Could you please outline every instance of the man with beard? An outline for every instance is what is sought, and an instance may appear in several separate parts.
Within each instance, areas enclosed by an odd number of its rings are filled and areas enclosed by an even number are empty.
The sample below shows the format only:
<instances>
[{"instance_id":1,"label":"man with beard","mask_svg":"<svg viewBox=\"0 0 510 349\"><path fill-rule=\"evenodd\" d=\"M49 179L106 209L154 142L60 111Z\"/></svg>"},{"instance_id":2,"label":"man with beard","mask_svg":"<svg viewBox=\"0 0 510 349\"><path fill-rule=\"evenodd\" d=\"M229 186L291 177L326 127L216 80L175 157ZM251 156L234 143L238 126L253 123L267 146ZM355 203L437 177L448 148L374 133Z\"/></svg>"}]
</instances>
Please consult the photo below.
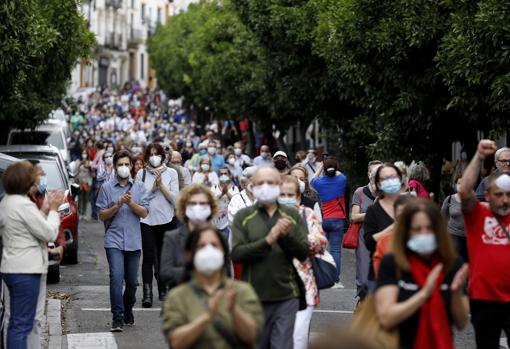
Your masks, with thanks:
<instances>
[{"instance_id":1,"label":"man with beard","mask_svg":"<svg viewBox=\"0 0 510 349\"><path fill-rule=\"evenodd\" d=\"M496 172L501 173L505 173L510 174L510 148L505 147L498 149L495 153L495 160ZM487 182L489 177L485 177L480 183L476 190L476 194L479 201L485 201L484 193L486 192L487 188Z\"/></svg>"},{"instance_id":2,"label":"man with beard","mask_svg":"<svg viewBox=\"0 0 510 349\"><path fill-rule=\"evenodd\" d=\"M487 188L484 195L488 205L479 202L473 190L480 172L481 166L486 157L494 155L496 148L496 143L490 140L482 140L472 161L465 170L459 190L465 222L470 268L469 294L470 298L471 318L475 331L477 349L499 348L499 343L501 331L505 331L507 338L510 338L510 271L508 267L510 263L510 175L499 170L487 178ZM502 152L505 156L510 158L510 152ZM502 159L504 155L500 155L496 162Z\"/></svg>"}]
</instances>

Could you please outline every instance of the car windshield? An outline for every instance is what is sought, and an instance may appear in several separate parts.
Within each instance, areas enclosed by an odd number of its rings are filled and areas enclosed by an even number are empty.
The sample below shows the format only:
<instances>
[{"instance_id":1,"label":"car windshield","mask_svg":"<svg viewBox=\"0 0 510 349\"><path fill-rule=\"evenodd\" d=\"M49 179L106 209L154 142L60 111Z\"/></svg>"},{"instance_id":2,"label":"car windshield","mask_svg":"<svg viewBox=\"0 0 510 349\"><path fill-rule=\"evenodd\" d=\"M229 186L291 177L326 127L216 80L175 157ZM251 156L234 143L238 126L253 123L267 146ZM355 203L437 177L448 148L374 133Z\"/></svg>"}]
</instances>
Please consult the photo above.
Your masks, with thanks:
<instances>
[{"instance_id":1,"label":"car windshield","mask_svg":"<svg viewBox=\"0 0 510 349\"><path fill-rule=\"evenodd\" d=\"M61 171L59 169L58 164L54 161L47 161L41 160L40 162L47 176L47 180L48 182L47 186L48 190L67 190L65 183L62 177Z\"/></svg>"},{"instance_id":2,"label":"car windshield","mask_svg":"<svg viewBox=\"0 0 510 349\"><path fill-rule=\"evenodd\" d=\"M43 130L38 130L34 131L16 131L11 134L10 143L12 145L51 145L56 147L59 149L65 149L64 145L63 140L59 131L57 130Z\"/></svg>"}]
</instances>

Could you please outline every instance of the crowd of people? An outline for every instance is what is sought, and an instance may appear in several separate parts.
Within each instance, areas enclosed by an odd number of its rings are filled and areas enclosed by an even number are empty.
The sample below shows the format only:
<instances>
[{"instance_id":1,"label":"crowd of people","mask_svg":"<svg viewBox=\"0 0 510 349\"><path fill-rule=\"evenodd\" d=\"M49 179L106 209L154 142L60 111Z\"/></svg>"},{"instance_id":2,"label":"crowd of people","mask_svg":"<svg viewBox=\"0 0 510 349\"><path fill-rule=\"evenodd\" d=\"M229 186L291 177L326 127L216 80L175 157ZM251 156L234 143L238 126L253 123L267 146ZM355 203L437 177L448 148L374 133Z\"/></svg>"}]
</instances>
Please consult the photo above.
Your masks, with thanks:
<instances>
[{"instance_id":1,"label":"crowd of people","mask_svg":"<svg viewBox=\"0 0 510 349\"><path fill-rule=\"evenodd\" d=\"M428 170L422 162L407 167L403 162L369 161L367 184L349 193L346 174L339 166L338 160L320 148L297 152L293 160L283 151L261 144L255 157L246 154L247 136L229 121L213 120L202 127L187 113L170 109L164 95L158 91L144 91L128 86L121 91L94 93L79 100L71 112L71 159L77 163L76 182L80 185L79 210L82 219L102 220L105 229L104 246L109 267L112 332L120 332L136 322L133 313L141 259L143 294L141 306L153 307L153 284L156 280L158 300L164 301L163 330L171 348L307 348L313 311L320 301L321 288L342 288L342 242L346 233L356 226L356 283L361 312L375 319L377 331L397 338L395 342L365 344L374 348L454 348L453 327L464 329L471 313L478 349L498 348L502 330L510 337L510 273L506 268L510 261L510 148L496 149L495 142L483 140L468 167L453 179L454 193L445 198L441 207L434 202L436 196L427 190ZM23 161L12 165L1 178L7 194L0 206L3 247L1 273L10 294L10 321L7 334L9 348L27 348L27 339L33 327L40 280L47 264L46 241L55 241L58 231L57 208L63 197L49 194L40 208L27 193L43 184L34 164ZM485 179L480 178L482 160L495 155L496 170ZM368 330L356 325L351 332L369 341ZM33 255L42 251L42 262L35 265ZM320 267L324 263L334 266L332 274ZM323 285L328 276L332 282Z\"/></svg>"}]
</instances>

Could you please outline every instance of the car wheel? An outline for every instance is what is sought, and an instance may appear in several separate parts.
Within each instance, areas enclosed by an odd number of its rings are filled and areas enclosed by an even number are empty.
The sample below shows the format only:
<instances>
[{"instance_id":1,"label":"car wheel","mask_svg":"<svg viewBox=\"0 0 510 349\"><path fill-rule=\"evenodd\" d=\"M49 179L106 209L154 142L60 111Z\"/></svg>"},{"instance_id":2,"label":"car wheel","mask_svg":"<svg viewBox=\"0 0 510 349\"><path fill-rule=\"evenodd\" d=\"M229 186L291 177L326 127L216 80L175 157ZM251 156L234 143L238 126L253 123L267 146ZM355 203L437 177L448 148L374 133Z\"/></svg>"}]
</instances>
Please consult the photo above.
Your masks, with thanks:
<instances>
[{"instance_id":1,"label":"car wheel","mask_svg":"<svg viewBox=\"0 0 510 349\"><path fill-rule=\"evenodd\" d=\"M67 256L66 260L67 264L78 264L78 242L76 239L72 245L68 247Z\"/></svg>"},{"instance_id":2,"label":"car wheel","mask_svg":"<svg viewBox=\"0 0 510 349\"><path fill-rule=\"evenodd\" d=\"M48 269L47 279L47 283L59 283L60 279L60 265L58 264L54 264L56 265L49 266Z\"/></svg>"}]
</instances>

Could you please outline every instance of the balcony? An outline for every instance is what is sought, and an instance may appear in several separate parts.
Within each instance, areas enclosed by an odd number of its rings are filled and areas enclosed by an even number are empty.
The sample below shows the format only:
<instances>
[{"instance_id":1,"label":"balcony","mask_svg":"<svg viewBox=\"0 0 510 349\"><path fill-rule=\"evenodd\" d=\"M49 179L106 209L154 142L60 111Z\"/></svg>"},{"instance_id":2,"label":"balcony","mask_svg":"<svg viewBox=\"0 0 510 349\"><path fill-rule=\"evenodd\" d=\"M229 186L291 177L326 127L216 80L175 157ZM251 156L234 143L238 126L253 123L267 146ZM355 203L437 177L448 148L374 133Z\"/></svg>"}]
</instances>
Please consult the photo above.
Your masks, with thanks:
<instances>
[{"instance_id":1,"label":"balcony","mask_svg":"<svg viewBox=\"0 0 510 349\"><path fill-rule=\"evenodd\" d=\"M112 8L115 10L117 10L121 8L122 6L122 0L105 0L105 7L108 8Z\"/></svg>"},{"instance_id":2,"label":"balcony","mask_svg":"<svg viewBox=\"0 0 510 349\"><path fill-rule=\"evenodd\" d=\"M109 49L116 50L122 50L123 48L123 43L122 38L123 40L122 34L119 34L111 32L106 35L104 47Z\"/></svg>"},{"instance_id":3,"label":"balcony","mask_svg":"<svg viewBox=\"0 0 510 349\"><path fill-rule=\"evenodd\" d=\"M146 33L144 30L131 28L129 37L128 42L128 48L135 48L140 44L144 43L146 39Z\"/></svg>"}]
</instances>

